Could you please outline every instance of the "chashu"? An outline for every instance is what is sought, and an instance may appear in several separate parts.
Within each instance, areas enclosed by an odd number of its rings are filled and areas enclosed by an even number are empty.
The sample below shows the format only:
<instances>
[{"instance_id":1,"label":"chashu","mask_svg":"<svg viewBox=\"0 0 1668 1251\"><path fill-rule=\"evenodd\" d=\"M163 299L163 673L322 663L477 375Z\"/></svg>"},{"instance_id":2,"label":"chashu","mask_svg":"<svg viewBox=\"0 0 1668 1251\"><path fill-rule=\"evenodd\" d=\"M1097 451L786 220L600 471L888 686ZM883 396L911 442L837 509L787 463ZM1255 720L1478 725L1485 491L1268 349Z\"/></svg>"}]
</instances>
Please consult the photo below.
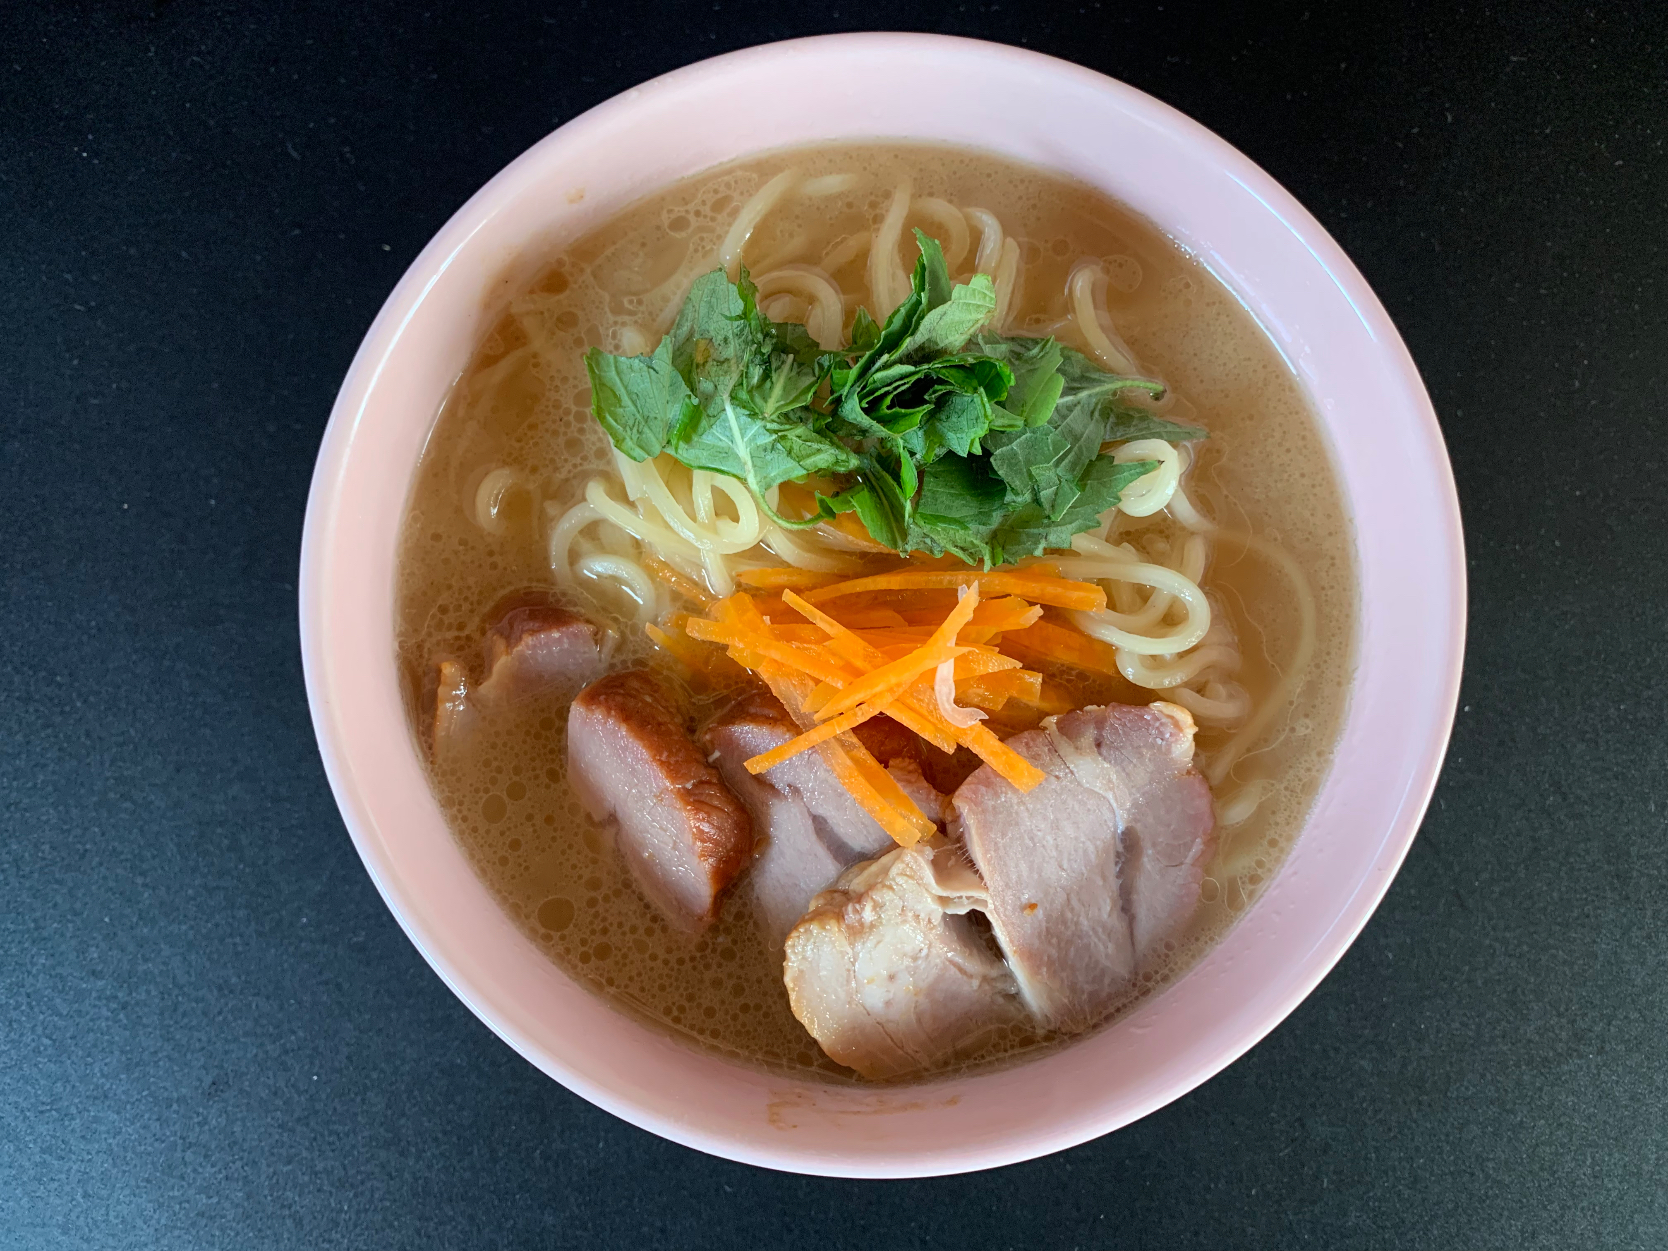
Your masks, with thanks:
<instances>
[{"instance_id":1,"label":"chashu","mask_svg":"<svg viewBox=\"0 0 1668 1251\"><path fill-rule=\"evenodd\" d=\"M540 698L566 702L603 672L614 642L612 634L582 616L556 605L544 591L522 591L503 598L495 607L483 643L486 676L472 695L483 709Z\"/></svg>"},{"instance_id":2,"label":"chashu","mask_svg":"<svg viewBox=\"0 0 1668 1251\"><path fill-rule=\"evenodd\" d=\"M437 759L468 739L483 714L540 697L561 704L602 673L614 643L614 635L589 620L557 605L545 591L519 591L500 600L488 614L490 621L483 638L484 680L473 684L463 663L443 658L437 665L435 702L430 741Z\"/></svg>"},{"instance_id":3,"label":"chashu","mask_svg":"<svg viewBox=\"0 0 1668 1251\"><path fill-rule=\"evenodd\" d=\"M615 843L643 893L679 928L699 931L715 918L720 894L748 866L753 850L752 823L746 810L695 745L683 725L681 700L667 686L645 671L631 671L607 676L583 690L571 703L568 721L568 779L589 814L598 822L612 818L617 828Z\"/></svg>"},{"instance_id":4,"label":"chashu","mask_svg":"<svg viewBox=\"0 0 1668 1251\"><path fill-rule=\"evenodd\" d=\"M978 1047L994 1030L1022 1015L1012 976L964 914L983 905L984 889L955 847L936 839L939 845L897 849L846 870L831 889L818 894L785 943L784 979L794 1014L831 1058L872 1079L897 1078L925 1071Z\"/></svg>"},{"instance_id":5,"label":"chashu","mask_svg":"<svg viewBox=\"0 0 1668 1251\"><path fill-rule=\"evenodd\" d=\"M817 751L806 751L758 776L749 773L743 762L792 740L800 731L780 702L762 690L742 698L702 731L701 744L725 781L748 808L761 846L749 878L756 914L766 938L776 950L817 893L830 886L845 868L894 847L893 839L855 801ZM913 761L895 760L890 770L928 816L936 819L946 804L945 798L925 783Z\"/></svg>"},{"instance_id":6,"label":"chashu","mask_svg":"<svg viewBox=\"0 0 1668 1251\"><path fill-rule=\"evenodd\" d=\"M987 914L1030 1011L1049 1028L1070 1032L1090 1027L1116 1005L1137 972L1155 962L1165 941L1186 924L1197 904L1203 865L1213 849L1213 816L1208 785L1192 767L1194 723L1185 709L1162 703L1145 707L1111 705L1063 714L1008 740L1007 744L1048 774L1036 788L1023 794L986 766L974 773L953 796L956 830L989 891Z\"/></svg>"}]
</instances>

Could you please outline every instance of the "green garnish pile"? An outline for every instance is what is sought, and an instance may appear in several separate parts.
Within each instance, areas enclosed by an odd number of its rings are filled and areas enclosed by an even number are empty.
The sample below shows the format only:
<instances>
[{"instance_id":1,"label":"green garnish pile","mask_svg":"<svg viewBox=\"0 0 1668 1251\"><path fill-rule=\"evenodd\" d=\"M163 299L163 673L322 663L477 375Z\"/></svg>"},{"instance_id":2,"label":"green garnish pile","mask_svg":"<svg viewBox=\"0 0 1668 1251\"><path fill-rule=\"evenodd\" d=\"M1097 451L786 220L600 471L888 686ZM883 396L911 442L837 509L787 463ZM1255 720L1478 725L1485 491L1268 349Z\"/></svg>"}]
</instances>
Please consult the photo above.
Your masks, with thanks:
<instances>
[{"instance_id":1,"label":"green garnish pile","mask_svg":"<svg viewBox=\"0 0 1668 1251\"><path fill-rule=\"evenodd\" d=\"M744 269L735 284L719 269L696 280L673 328L651 355L627 357L592 349L586 355L595 415L623 455L640 462L666 452L684 465L742 479L764 508L766 491L783 482L805 482L817 493L818 513L803 519L774 518L798 528L853 510L875 540L898 552L948 553L987 567L1069 545L1072 535L1092 528L1130 483L1158 466L1153 461L1118 464L1101 446L1150 436L1176 442L1204 437L1205 432L1166 421L1126 398L1131 392L1160 397L1162 384L1103 372L1082 354L1055 341L984 333L997 305L992 281L984 274L952 286L939 243L917 230L920 251L910 294L881 326L859 309L848 349L824 353L800 324L774 322L759 311L755 287Z\"/></svg>"}]
</instances>

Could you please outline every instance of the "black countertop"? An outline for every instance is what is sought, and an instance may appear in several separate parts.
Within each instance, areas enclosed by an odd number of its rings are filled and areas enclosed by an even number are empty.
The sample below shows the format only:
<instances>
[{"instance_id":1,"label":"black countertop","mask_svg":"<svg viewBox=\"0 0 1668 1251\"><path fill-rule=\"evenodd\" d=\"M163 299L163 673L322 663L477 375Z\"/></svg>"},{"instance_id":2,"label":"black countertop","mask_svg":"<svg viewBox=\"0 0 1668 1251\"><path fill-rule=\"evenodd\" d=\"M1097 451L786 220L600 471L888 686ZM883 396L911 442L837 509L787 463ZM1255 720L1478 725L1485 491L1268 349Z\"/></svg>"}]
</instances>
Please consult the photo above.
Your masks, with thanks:
<instances>
[{"instance_id":1,"label":"black countertop","mask_svg":"<svg viewBox=\"0 0 1668 1251\"><path fill-rule=\"evenodd\" d=\"M0 22L0 917L0 1243L7 1245L1330 1246L1664 1246L1668 1236L1668 841L1664 818L1668 532L1663 484L1668 368L1668 28L1660 6L1334 7L1125 3L836 7L820 26L769 4L162 4L13 5ZM484 180L554 126L644 78L743 44L857 26L937 30L1021 43L1121 77L1196 117L1263 164L1331 229L1384 299L1424 373L1452 449L1469 543L1471 631L1460 720L1429 818L1388 898L1334 973L1269 1039L1213 1081L1129 1129L1053 1158L967 1178L855 1184L774 1174L701 1156L628 1127L547 1080L489 1033L434 977L381 904L340 823L313 747L299 665L293 588L308 475L337 384L374 312L422 244Z\"/></svg>"}]
</instances>

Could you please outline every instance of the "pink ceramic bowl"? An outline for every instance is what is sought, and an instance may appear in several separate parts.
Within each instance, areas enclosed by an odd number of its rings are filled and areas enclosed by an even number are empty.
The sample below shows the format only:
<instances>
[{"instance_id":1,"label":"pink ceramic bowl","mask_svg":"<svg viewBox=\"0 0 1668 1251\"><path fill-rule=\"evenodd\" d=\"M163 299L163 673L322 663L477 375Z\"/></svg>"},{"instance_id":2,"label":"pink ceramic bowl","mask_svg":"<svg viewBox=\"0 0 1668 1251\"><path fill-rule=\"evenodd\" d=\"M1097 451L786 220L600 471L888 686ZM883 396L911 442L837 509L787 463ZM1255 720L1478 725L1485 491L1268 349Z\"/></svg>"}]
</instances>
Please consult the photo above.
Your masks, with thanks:
<instances>
[{"instance_id":1,"label":"pink ceramic bowl","mask_svg":"<svg viewBox=\"0 0 1668 1251\"><path fill-rule=\"evenodd\" d=\"M1038 1157L1115 1130L1191 1090L1248 1050L1312 990L1362 928L1406 854L1434 786L1454 713L1465 623L1462 538L1448 461L1427 395L1396 329L1354 266L1308 213L1248 159L1200 126L1137 90L1070 64L999 45L919 35L856 35L781 43L707 61L629 91L559 129L510 165L464 206L415 261L375 320L344 382L321 447L307 513L300 578L301 633L309 699L325 765L349 831L387 904L438 974L506 1043L571 1090L638 1126L703 1151L768 1167L842 1176L907 1177L978 1169ZM511 923L470 869L432 797L402 709L395 673L393 599L396 541L414 468L441 401L527 262L661 184L746 153L807 142L883 136L973 145L1072 174L1134 206L1199 256L1252 310L1299 374L1325 426L1353 518L1362 588L1358 666L1335 766L1286 864L1228 937L1179 981L1100 1034L1015 1069L892 1090L839 1089L764 1073L697 1052L645 1028L570 981Z\"/></svg>"}]
</instances>

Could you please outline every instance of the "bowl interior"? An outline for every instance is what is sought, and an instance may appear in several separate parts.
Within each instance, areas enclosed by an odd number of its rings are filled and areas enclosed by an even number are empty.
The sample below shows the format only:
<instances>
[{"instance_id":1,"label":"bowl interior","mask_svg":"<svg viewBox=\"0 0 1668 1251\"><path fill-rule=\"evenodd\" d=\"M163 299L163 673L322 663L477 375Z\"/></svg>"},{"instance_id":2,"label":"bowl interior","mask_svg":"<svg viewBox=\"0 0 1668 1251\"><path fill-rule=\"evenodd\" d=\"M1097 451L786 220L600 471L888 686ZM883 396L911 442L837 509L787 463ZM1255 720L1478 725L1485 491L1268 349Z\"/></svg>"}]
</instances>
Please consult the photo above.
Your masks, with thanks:
<instances>
[{"instance_id":1,"label":"bowl interior","mask_svg":"<svg viewBox=\"0 0 1668 1251\"><path fill-rule=\"evenodd\" d=\"M301 625L309 698L326 767L350 832L391 910L441 977L486 1023L534 1064L584 1097L638 1125L704 1151L772 1167L851 1176L933 1175L1028 1159L1116 1129L1196 1086L1255 1043L1311 990L1359 931L1403 858L1432 789L1452 719L1463 633L1463 576L1457 506L1435 417L1406 351L1375 296L1330 238L1279 186L1223 141L1142 93L1072 65L997 45L925 36L842 36L769 46L695 65L612 100L548 136L475 195L420 255L378 316L346 378L319 456L302 548ZM1240 296L1295 368L1325 429L1354 526L1360 586L1358 665L1334 767L1287 861L1229 936L1176 983L1091 1039L1015 1068L899 1089L849 1090L772 1075L700 1053L640 1025L570 981L510 921L472 872L433 800L401 707L393 653L394 555L411 476L440 403L486 325L533 260L659 185L750 152L822 140L897 138L970 145L1061 171L1112 194L1162 226Z\"/></svg>"}]
</instances>

